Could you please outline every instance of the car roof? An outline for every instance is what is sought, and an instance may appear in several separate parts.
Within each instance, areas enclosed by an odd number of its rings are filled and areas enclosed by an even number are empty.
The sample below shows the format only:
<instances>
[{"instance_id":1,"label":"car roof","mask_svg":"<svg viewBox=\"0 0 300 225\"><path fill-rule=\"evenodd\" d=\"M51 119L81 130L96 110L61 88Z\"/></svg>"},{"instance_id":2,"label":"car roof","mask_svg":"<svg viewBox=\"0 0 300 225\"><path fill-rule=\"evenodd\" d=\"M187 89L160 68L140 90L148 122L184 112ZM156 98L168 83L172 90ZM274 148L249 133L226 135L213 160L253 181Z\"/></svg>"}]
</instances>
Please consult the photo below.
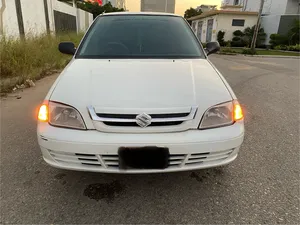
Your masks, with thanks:
<instances>
[{"instance_id":1,"label":"car roof","mask_svg":"<svg viewBox=\"0 0 300 225\"><path fill-rule=\"evenodd\" d=\"M119 15L157 15L162 16L160 15L167 16L173 16L180 17L182 16L171 13L155 12L113 12L109 13L105 13L100 15L100 16L104 16Z\"/></svg>"}]
</instances>

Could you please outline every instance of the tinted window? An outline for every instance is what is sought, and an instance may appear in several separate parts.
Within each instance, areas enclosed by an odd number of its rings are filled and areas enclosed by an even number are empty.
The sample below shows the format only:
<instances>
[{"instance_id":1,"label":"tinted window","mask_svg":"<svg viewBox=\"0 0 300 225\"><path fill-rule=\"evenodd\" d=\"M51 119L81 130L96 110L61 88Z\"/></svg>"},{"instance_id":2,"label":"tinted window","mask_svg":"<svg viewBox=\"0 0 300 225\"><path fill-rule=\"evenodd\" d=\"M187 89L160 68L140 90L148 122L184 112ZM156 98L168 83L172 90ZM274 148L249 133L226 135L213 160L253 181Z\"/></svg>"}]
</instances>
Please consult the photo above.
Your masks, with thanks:
<instances>
[{"instance_id":1,"label":"tinted window","mask_svg":"<svg viewBox=\"0 0 300 225\"><path fill-rule=\"evenodd\" d=\"M130 15L110 15L105 16L101 16L97 19L85 38L78 51L77 58L198 58L203 57L202 50L199 43L189 26L183 18L174 16Z\"/></svg>"},{"instance_id":2,"label":"tinted window","mask_svg":"<svg viewBox=\"0 0 300 225\"><path fill-rule=\"evenodd\" d=\"M244 26L245 22L245 20L233 19L232 22L232 26Z\"/></svg>"}]
</instances>

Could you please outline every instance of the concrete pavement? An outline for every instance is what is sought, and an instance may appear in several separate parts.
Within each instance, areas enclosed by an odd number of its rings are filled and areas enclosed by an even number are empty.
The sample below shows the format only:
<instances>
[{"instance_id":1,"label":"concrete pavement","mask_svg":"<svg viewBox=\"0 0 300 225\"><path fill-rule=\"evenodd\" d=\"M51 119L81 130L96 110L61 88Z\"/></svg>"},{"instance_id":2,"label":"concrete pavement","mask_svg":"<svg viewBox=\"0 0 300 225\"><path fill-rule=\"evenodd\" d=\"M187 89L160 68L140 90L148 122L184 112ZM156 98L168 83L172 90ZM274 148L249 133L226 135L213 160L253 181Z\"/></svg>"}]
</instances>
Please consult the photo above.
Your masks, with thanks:
<instances>
[{"instance_id":1,"label":"concrete pavement","mask_svg":"<svg viewBox=\"0 0 300 225\"><path fill-rule=\"evenodd\" d=\"M22 99L16 99L13 95L1 101L1 214L0 223L18 224L91 223L156 223L225 224L230 223L239 224L244 223L259 224L299 224L299 93L299 59L275 59L213 55L211 59L226 78L234 90L245 110L246 116L246 137L238 159L226 167L190 172L144 175L119 175L66 171L53 168L43 163L36 139L35 109L42 100L55 79L55 76L48 77L38 82L36 87L24 90L21 94Z\"/></svg>"}]
</instances>

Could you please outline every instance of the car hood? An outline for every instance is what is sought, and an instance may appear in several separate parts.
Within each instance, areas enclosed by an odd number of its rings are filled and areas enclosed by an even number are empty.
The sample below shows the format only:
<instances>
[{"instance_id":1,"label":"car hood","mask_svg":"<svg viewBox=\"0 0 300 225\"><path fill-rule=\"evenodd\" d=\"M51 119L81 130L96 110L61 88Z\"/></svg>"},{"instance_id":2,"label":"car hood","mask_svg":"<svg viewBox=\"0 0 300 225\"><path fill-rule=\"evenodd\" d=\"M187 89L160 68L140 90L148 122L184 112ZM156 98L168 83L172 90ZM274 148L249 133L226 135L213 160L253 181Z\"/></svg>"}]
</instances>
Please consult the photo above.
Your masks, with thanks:
<instances>
[{"instance_id":1,"label":"car hood","mask_svg":"<svg viewBox=\"0 0 300 225\"><path fill-rule=\"evenodd\" d=\"M134 109L140 111L147 109L163 109L167 110L176 108L180 109L187 108L194 106L198 107L198 111L203 112L212 106L233 99L219 75L212 66L208 60L204 59L182 60L152 59L130 60L121 59L115 60L91 59L75 59L68 65L59 78L53 91L50 99L56 101L71 105L81 110L86 110L86 107L91 105L100 111L108 113L117 113L123 110L129 110Z\"/></svg>"}]
</instances>

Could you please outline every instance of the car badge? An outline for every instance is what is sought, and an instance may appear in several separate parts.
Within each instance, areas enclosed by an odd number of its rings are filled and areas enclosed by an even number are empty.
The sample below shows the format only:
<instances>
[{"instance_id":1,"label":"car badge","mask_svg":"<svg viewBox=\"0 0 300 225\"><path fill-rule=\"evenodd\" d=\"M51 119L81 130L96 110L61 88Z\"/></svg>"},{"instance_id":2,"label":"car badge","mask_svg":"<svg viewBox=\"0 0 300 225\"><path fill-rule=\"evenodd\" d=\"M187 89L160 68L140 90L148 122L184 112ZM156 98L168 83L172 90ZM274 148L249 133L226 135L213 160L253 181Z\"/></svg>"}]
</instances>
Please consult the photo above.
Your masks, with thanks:
<instances>
[{"instance_id":1,"label":"car badge","mask_svg":"<svg viewBox=\"0 0 300 225\"><path fill-rule=\"evenodd\" d=\"M144 128L150 125L151 123L151 118L152 120L151 116L145 113L143 113L136 116L136 122L140 127Z\"/></svg>"}]
</instances>

